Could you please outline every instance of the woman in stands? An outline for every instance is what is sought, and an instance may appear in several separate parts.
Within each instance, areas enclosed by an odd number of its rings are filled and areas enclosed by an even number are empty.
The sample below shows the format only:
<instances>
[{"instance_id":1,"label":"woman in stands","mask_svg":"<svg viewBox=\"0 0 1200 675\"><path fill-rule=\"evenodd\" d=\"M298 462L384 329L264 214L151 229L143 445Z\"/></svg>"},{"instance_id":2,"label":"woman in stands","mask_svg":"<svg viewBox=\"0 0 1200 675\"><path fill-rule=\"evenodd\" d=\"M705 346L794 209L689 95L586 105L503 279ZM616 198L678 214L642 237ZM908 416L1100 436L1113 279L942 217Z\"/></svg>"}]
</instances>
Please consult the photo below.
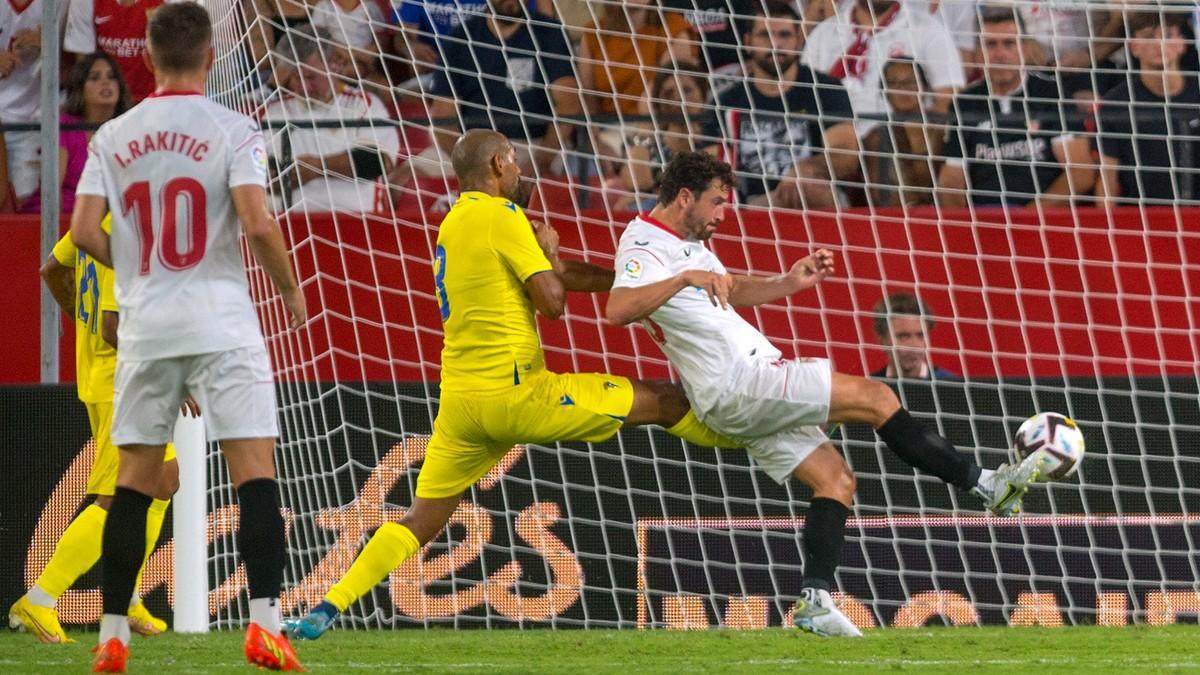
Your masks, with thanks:
<instances>
[{"instance_id":1,"label":"woman in stands","mask_svg":"<svg viewBox=\"0 0 1200 675\"><path fill-rule=\"evenodd\" d=\"M129 107L130 95L122 73L114 60L104 53L97 52L82 57L69 72L65 89L66 96L60 114L60 124L103 123L123 113ZM75 189L87 158L87 149L93 130L64 130L60 133L59 148L59 184L61 188L61 212L69 214L73 210ZM38 189L18 208L21 213L39 213L41 206L41 195Z\"/></svg>"}]
</instances>

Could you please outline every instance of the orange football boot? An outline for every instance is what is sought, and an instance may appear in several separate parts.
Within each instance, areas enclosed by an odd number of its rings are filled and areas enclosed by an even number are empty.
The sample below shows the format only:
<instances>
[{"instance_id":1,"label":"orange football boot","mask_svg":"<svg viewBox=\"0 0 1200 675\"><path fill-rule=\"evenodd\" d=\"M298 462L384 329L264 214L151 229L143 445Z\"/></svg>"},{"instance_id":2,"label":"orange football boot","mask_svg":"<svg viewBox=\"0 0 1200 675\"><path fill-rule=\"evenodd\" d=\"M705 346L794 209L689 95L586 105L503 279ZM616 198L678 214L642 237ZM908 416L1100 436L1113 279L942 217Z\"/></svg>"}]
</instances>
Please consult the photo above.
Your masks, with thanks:
<instances>
[{"instance_id":1,"label":"orange football boot","mask_svg":"<svg viewBox=\"0 0 1200 675\"><path fill-rule=\"evenodd\" d=\"M247 662L260 667L278 671L291 671L302 672L306 670L298 660L292 647L284 635L273 635L256 624L251 623L247 631L244 645Z\"/></svg>"}]
</instances>

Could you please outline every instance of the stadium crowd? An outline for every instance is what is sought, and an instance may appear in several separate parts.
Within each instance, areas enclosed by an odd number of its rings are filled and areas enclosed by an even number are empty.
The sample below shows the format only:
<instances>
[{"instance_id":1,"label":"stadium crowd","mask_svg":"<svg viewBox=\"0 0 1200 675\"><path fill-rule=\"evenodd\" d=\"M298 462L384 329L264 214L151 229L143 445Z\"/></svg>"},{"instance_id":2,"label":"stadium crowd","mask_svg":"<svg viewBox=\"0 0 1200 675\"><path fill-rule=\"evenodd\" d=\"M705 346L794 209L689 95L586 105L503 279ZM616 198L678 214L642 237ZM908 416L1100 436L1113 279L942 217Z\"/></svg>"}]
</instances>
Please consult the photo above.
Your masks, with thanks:
<instances>
[{"instance_id":1,"label":"stadium crowd","mask_svg":"<svg viewBox=\"0 0 1200 675\"><path fill-rule=\"evenodd\" d=\"M232 0L208 3L239 25L243 43L229 49L240 80L221 84L238 95L222 99L259 118L269 129L275 208L351 212L386 211L417 189L449 190L448 150L465 128L494 127L516 143L528 176L565 176L597 186L613 210L637 210L653 193L661 167L681 150L707 150L731 161L737 172L738 202L780 208L833 208L847 206L1053 206L1170 205L1197 200L1195 171L1200 165L1200 97L1194 4L1159 0L1105 3L951 0L347 0ZM153 79L143 57L147 16L165 0L70 0L57 6L63 40L60 121L65 125L104 123L152 93ZM13 1L0 7L0 125L39 123L42 0ZM40 133L8 129L0 142L0 213L39 211ZM69 209L91 131L75 126L60 135L60 173L64 208Z\"/></svg>"}]
</instances>

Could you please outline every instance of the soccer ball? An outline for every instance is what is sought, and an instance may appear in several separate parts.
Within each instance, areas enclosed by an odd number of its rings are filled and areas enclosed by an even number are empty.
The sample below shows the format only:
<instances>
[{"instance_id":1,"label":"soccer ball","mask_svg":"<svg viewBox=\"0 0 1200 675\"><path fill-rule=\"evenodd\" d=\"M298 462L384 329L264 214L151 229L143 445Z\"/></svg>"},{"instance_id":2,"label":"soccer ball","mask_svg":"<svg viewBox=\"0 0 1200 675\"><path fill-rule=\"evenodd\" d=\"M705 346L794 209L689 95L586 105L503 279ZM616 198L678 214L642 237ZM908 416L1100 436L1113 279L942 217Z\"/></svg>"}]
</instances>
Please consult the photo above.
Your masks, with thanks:
<instances>
[{"instance_id":1,"label":"soccer ball","mask_svg":"<svg viewBox=\"0 0 1200 675\"><path fill-rule=\"evenodd\" d=\"M1026 420L1017 431L1013 448L1021 460L1034 455L1039 466L1039 481L1057 481L1066 479L1075 473L1085 451L1085 443L1078 425L1071 419L1056 413L1039 413Z\"/></svg>"}]
</instances>

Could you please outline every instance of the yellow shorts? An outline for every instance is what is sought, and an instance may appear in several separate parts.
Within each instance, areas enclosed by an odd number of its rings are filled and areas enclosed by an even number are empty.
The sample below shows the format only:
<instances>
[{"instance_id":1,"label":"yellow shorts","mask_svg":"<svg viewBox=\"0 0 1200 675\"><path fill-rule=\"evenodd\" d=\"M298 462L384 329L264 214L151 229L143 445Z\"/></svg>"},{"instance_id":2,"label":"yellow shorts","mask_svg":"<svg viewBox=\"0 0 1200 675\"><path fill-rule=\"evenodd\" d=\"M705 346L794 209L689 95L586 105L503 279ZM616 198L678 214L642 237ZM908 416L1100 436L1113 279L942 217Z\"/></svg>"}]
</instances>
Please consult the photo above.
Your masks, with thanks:
<instances>
[{"instance_id":1,"label":"yellow shorts","mask_svg":"<svg viewBox=\"0 0 1200 675\"><path fill-rule=\"evenodd\" d=\"M475 483L515 445L527 443L547 444L562 441L600 442L609 438L621 427L633 404L633 385L627 378L602 374L558 374L545 371L502 393L483 396L454 392L444 393L416 488L416 496L423 498L440 498L458 495Z\"/></svg>"},{"instance_id":2,"label":"yellow shorts","mask_svg":"<svg viewBox=\"0 0 1200 675\"><path fill-rule=\"evenodd\" d=\"M113 496L115 492L119 462L118 452L111 439L114 404L109 401L97 403L85 403L95 444L95 452L86 487L86 495ZM173 444L167 444L163 462L174 460L176 455Z\"/></svg>"}]
</instances>

